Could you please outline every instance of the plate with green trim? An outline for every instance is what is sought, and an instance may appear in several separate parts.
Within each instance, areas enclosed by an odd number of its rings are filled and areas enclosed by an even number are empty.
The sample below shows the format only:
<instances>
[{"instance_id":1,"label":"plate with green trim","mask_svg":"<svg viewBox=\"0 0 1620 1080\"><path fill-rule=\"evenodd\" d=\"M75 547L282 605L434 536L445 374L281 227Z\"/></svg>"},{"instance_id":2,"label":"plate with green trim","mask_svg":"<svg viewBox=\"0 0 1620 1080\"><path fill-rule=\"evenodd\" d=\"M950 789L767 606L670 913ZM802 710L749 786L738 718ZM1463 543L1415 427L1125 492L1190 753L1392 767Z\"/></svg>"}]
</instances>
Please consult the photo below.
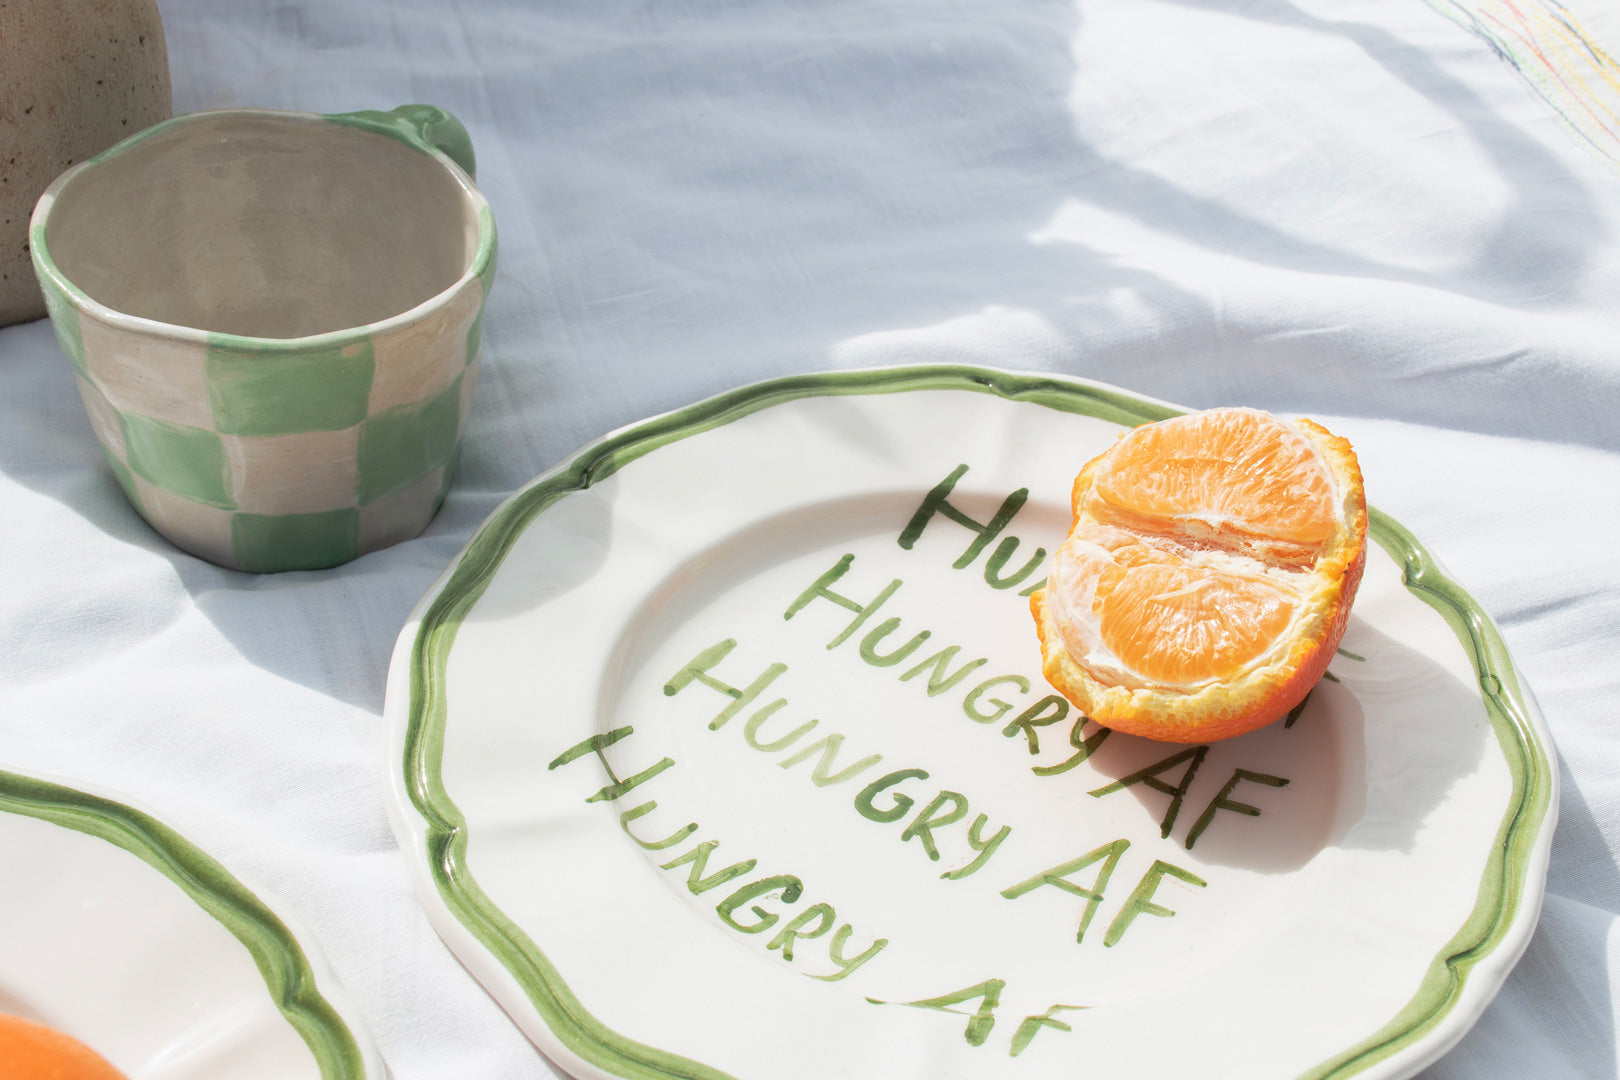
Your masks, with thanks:
<instances>
[{"instance_id":1,"label":"plate with green trim","mask_svg":"<svg viewBox=\"0 0 1620 1080\"><path fill-rule=\"evenodd\" d=\"M1437 1058L1476 1020L1526 945L1538 915L1557 800L1551 741L1490 620L1402 526L1374 509L1367 569L1340 652L1304 703L1262 730L1212 745L1169 745L1103 731L1045 685L1027 599L1068 528L1073 474L1128 427L1181 411L1108 386L1053 376L934 366L809 375L752 385L607 435L519 491L487 520L417 608L396 645L388 683L392 820L435 928L545 1055L577 1077L930 1080L940 1077L1403 1077Z\"/></svg>"},{"instance_id":2,"label":"plate with green trim","mask_svg":"<svg viewBox=\"0 0 1620 1080\"><path fill-rule=\"evenodd\" d=\"M0 897L0 1011L48 1025L81 1040L134 1080L385 1080L386 1071L309 938L206 853L150 815L113 798L35 776L0 770L0 864L9 870Z\"/></svg>"}]
</instances>

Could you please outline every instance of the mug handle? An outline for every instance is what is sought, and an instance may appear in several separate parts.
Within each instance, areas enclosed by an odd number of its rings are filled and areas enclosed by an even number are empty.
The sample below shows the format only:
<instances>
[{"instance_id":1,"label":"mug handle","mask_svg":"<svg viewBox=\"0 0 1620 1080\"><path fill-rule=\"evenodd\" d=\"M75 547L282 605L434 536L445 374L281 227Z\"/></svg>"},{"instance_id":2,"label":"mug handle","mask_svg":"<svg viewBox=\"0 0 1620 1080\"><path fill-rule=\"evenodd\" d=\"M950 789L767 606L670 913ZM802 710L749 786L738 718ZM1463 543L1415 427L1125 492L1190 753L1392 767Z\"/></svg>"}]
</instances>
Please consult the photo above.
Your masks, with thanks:
<instances>
[{"instance_id":1,"label":"mug handle","mask_svg":"<svg viewBox=\"0 0 1620 1080\"><path fill-rule=\"evenodd\" d=\"M407 104L388 111L370 110L325 115L324 119L360 127L399 138L421 149L443 152L472 179L476 179L476 158L468 131L455 116L441 107L424 104Z\"/></svg>"}]
</instances>

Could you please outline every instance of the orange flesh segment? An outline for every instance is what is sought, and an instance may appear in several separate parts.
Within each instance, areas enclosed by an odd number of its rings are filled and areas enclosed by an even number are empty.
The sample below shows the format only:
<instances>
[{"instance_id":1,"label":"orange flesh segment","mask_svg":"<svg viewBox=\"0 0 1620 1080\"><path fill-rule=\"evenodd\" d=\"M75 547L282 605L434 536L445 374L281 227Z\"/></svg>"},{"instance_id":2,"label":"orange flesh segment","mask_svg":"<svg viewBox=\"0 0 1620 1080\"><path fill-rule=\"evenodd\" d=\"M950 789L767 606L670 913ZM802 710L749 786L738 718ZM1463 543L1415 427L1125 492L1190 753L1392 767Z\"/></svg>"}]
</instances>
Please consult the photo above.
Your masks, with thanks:
<instances>
[{"instance_id":1,"label":"orange flesh segment","mask_svg":"<svg viewBox=\"0 0 1620 1080\"><path fill-rule=\"evenodd\" d=\"M1198 683L1230 676L1264 653L1289 624L1296 605L1284 590L1267 582L1225 572L1155 562L1130 568L1105 594L1100 587L1096 603L1103 643L1142 678L1165 684Z\"/></svg>"},{"instance_id":2,"label":"orange flesh segment","mask_svg":"<svg viewBox=\"0 0 1620 1080\"><path fill-rule=\"evenodd\" d=\"M1284 583L1247 570L1235 559L1216 566L1208 555L1196 565L1168 548L1132 540L1118 530L1082 524L1056 556L1059 567L1050 587L1064 591L1064 607L1087 622L1108 652L1138 678L1164 685L1195 685L1229 677L1263 655L1287 629L1299 607L1300 597ZM1078 658L1089 652L1082 638L1064 629L1069 651Z\"/></svg>"},{"instance_id":3,"label":"orange flesh segment","mask_svg":"<svg viewBox=\"0 0 1620 1080\"><path fill-rule=\"evenodd\" d=\"M1336 527L1335 485L1318 453L1304 437L1266 414L1250 410L1229 409L1190 415L1135 429L1117 443L1097 473L1089 508L1096 519L1143 525L1142 519L1157 519L1173 532L1177 523L1199 522L1215 532L1267 538L1315 548L1332 535Z\"/></svg>"}]
</instances>

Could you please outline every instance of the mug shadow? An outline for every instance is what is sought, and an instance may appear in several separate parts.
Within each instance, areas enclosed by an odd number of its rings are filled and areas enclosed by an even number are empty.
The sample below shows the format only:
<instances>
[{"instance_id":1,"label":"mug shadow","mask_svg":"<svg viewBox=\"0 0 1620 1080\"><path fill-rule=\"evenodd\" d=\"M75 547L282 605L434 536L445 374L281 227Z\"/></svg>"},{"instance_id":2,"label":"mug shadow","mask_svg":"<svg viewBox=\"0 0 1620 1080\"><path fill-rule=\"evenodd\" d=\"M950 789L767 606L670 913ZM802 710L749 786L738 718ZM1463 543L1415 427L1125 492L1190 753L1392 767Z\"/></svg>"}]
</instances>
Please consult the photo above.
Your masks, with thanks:
<instances>
[{"instance_id":1,"label":"mug shadow","mask_svg":"<svg viewBox=\"0 0 1620 1080\"><path fill-rule=\"evenodd\" d=\"M500 495L453 487L438 515L418 537L329 570L254 575L221 568L179 550L155 531L130 505L101 455L69 378L52 388L61 422L51 427L46 448L54 460L29 467L6 467L7 477L43 492L115 542L167 562L192 605L254 667L380 716L385 678L393 644L411 610ZM140 613L141 633L150 635L185 616L183 607L156 614L148 608ZM112 610L101 614L103 626L118 626L135 618Z\"/></svg>"}]
</instances>

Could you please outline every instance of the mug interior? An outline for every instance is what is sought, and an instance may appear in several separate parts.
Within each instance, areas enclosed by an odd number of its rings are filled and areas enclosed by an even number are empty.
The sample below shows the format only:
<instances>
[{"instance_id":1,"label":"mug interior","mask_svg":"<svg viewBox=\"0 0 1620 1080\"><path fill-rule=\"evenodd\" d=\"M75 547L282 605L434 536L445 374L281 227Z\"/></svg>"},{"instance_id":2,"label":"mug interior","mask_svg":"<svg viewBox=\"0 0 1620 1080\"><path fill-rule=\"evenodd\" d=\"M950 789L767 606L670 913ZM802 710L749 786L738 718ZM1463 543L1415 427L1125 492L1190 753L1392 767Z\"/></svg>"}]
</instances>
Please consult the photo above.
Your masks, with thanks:
<instances>
[{"instance_id":1,"label":"mug interior","mask_svg":"<svg viewBox=\"0 0 1620 1080\"><path fill-rule=\"evenodd\" d=\"M97 302L119 312L201 330L267 338L302 337L372 323L400 314L446 290L466 272L477 250L479 225L476 200L439 160L394 138L313 116L243 113L199 114L151 133L82 171L61 189L46 221L46 245L58 270Z\"/></svg>"}]
</instances>

